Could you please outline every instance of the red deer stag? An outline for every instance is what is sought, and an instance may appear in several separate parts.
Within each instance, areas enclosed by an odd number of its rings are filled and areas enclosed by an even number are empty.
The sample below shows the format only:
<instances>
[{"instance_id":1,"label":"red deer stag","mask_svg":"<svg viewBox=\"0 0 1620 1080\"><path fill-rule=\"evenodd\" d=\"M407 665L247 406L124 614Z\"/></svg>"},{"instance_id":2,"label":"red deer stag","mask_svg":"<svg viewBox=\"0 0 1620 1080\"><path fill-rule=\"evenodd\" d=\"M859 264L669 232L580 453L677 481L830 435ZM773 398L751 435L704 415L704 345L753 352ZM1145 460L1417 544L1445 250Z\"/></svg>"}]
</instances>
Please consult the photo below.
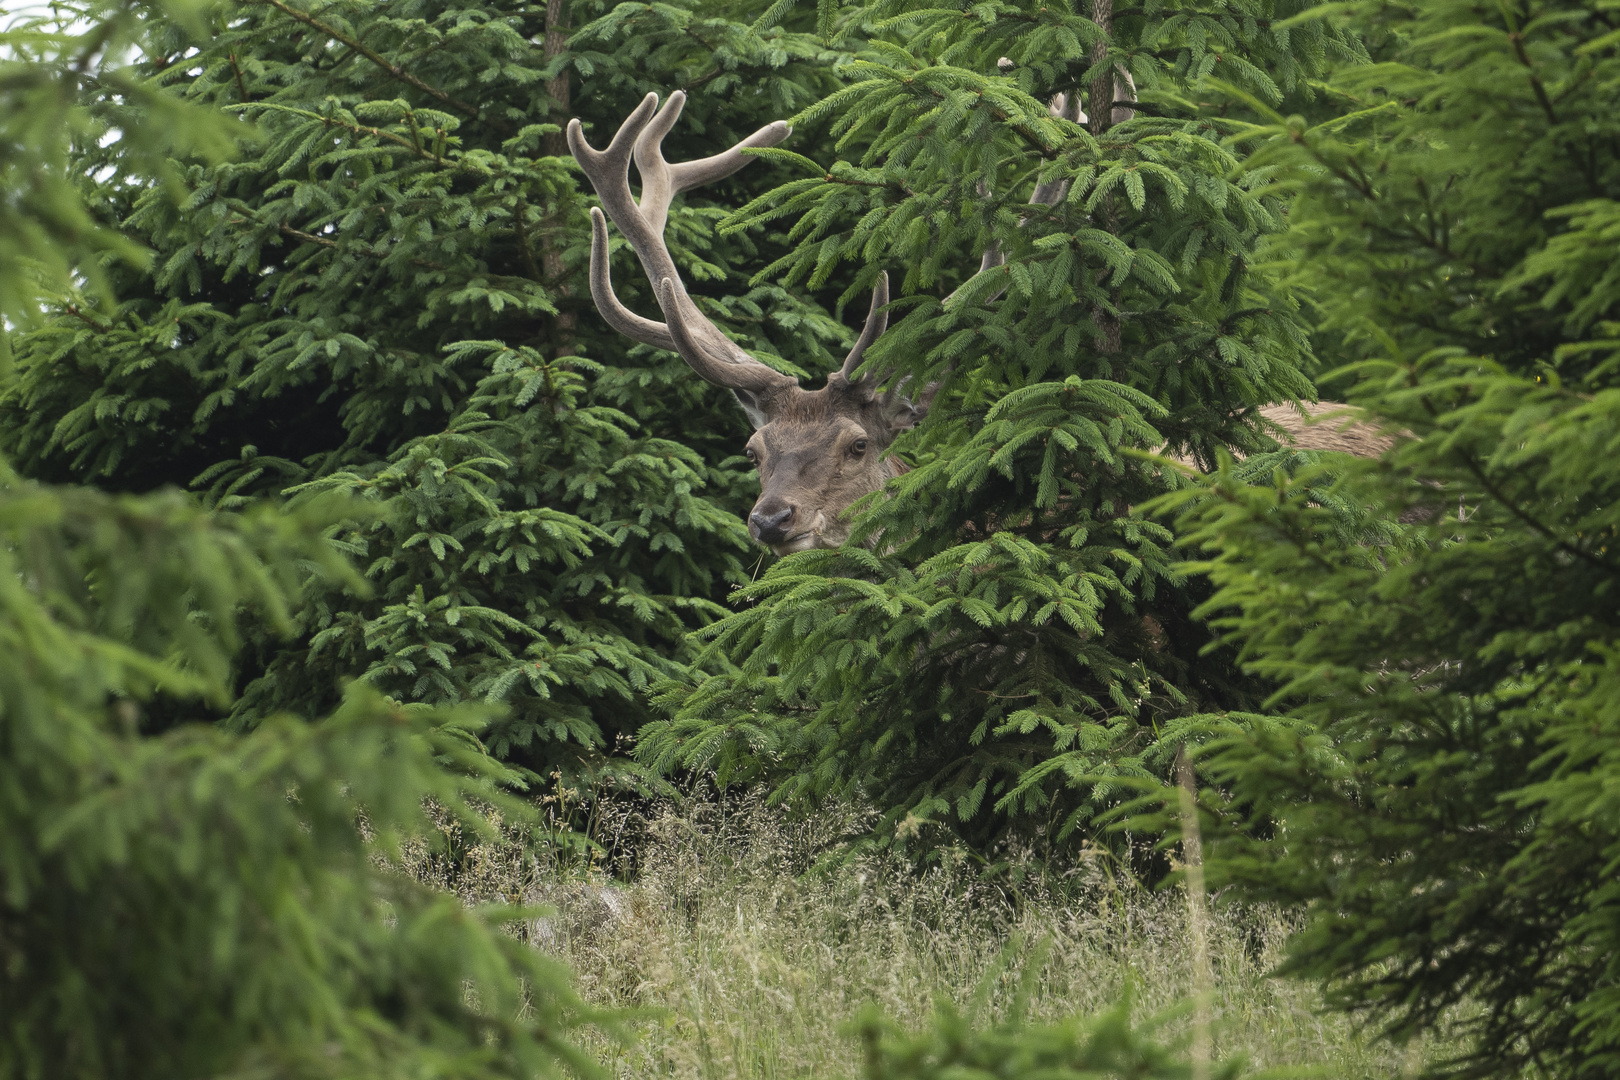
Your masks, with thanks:
<instances>
[{"instance_id":1,"label":"red deer stag","mask_svg":"<svg viewBox=\"0 0 1620 1080\"><path fill-rule=\"evenodd\" d=\"M925 418L937 383L909 397L903 383L881 392L876 375L855 376L866 350L886 328L887 276L879 280L864 329L843 364L820 390L810 391L746 353L700 312L686 292L663 235L671 200L679 193L732 175L751 161L741 150L778 145L792 130L785 122L770 123L722 153L698 161L666 163L660 145L682 112L686 94L677 90L659 110L657 94L649 94L624 121L605 150L595 150L585 141L579 119L570 120L567 133L570 149L601 199L602 209L592 208L591 292L599 312L611 326L634 341L678 352L702 379L733 392L755 429L744 450L758 470L762 491L747 521L751 536L780 555L818 547L836 547L849 537L848 507L906 470L904 464L884 452L898 434ZM1368 426L1308 425L1310 417L1344 407L1323 403L1304 406L1276 405L1260 410L1296 447L1376 454L1387 442ZM651 282L665 321L657 322L633 313L616 297L609 277L607 217L626 237ZM1054 205L1067 185L1038 185L1030 202ZM641 179L640 203L631 194L628 170L633 156ZM999 252L985 254L983 268L999 264ZM1065 104L1060 98L1052 106L1061 115Z\"/></svg>"}]
</instances>

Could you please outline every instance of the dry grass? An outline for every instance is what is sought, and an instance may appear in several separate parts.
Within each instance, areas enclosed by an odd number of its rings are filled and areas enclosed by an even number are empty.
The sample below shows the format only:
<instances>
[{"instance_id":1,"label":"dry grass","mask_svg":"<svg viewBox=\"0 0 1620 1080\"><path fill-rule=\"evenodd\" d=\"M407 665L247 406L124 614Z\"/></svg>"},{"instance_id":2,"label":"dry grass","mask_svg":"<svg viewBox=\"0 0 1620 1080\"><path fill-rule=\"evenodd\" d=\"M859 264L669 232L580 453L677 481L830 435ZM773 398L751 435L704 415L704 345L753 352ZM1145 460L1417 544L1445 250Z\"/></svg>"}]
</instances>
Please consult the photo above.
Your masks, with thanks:
<instances>
[{"instance_id":1,"label":"dry grass","mask_svg":"<svg viewBox=\"0 0 1620 1080\"><path fill-rule=\"evenodd\" d=\"M634 885L617 885L599 870L571 868L514 840L463 848L452 866L417 850L409 859L413 873L470 901L522 902L553 907L556 913L512 928L572 964L586 997L602 1005L652 1010L632 1048L601 1047L615 1076L743 1080L861 1075L860 1048L845 1029L862 1006L874 1004L907 1028L924 1026L938 1001L950 1000L990 1021L1006 1014L1025 964L1040 965L1027 979L1030 1020L1101 1012L1132 991L1141 1016L1183 1005L1193 990L1186 908L1180 893L1154 894L1117 876L1104 853L1087 859L1065 881L1032 884L1016 895L960 865L918 873L879 856L818 870L813 867L857 821L851 811L829 811L799 820L747 799L625 818L597 834L637 833ZM1214 1049L1218 1058L1241 1054L1254 1066L1317 1065L1332 1077L1393 1077L1414 1070L1423 1056L1362 1039L1342 1017L1320 1015L1314 987L1268 978L1290 926L1278 913L1217 906L1209 937L1216 980Z\"/></svg>"}]
</instances>

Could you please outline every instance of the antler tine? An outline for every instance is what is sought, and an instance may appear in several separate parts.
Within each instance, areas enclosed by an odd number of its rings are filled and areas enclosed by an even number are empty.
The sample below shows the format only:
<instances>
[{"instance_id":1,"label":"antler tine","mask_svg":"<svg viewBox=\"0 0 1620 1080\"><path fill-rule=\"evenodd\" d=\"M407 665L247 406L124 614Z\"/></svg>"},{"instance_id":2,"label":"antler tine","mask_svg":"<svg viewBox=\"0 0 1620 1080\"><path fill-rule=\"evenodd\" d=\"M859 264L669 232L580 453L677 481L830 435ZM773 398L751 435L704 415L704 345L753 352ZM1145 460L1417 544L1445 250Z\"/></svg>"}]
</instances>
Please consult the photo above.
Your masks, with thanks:
<instances>
[{"instance_id":1,"label":"antler tine","mask_svg":"<svg viewBox=\"0 0 1620 1080\"><path fill-rule=\"evenodd\" d=\"M623 122L605 150L597 151L584 140L581 122L577 118L570 120L567 130L567 140L574 157L590 180L610 217L616 222L635 214L636 206L629 189L628 170L636 139L651 117L658 101L657 94L649 93Z\"/></svg>"},{"instance_id":2,"label":"antler tine","mask_svg":"<svg viewBox=\"0 0 1620 1080\"><path fill-rule=\"evenodd\" d=\"M1133 76L1124 64L1115 64L1115 102L1111 116L1113 123L1118 124L1133 119L1137 111L1129 106L1138 100Z\"/></svg>"},{"instance_id":3,"label":"antler tine","mask_svg":"<svg viewBox=\"0 0 1620 1080\"><path fill-rule=\"evenodd\" d=\"M629 241L653 286L667 323L658 323L631 313L613 294L607 263L608 249L606 223L593 216L591 285L593 297L607 322L635 341L676 350L704 380L736 391L766 396L797 382L789 376L774 371L739 348L696 308L684 288L663 237L670 202L676 193L735 172L749 161L739 151L749 145L772 145L786 136L787 124L770 124L728 151L699 161L672 166L662 160L660 143L684 107L685 94L677 91L656 115L657 94L648 94L620 127L606 150L596 151L587 144L577 118L567 126L570 148L601 199L603 209ZM639 206L631 196L627 168L633 154L642 177L643 196Z\"/></svg>"},{"instance_id":4,"label":"antler tine","mask_svg":"<svg viewBox=\"0 0 1620 1080\"><path fill-rule=\"evenodd\" d=\"M579 119L571 120L566 131L571 151L610 215L620 224L639 215L629 190L628 171L636 139L654 113L659 96L650 93L624 120L605 150L597 151L585 141ZM638 316L621 303L613 291L610 274L608 233L602 211L592 207L592 241L590 271L591 293L599 311L610 326L636 342L673 350L674 343L665 324Z\"/></svg>"},{"instance_id":5,"label":"antler tine","mask_svg":"<svg viewBox=\"0 0 1620 1080\"><path fill-rule=\"evenodd\" d=\"M862 361L865 351L886 330L888 314L884 309L889 301L888 275L883 271L874 289L869 314L862 332L843 364L838 374L849 383L855 381L855 373Z\"/></svg>"},{"instance_id":6,"label":"antler tine","mask_svg":"<svg viewBox=\"0 0 1620 1080\"><path fill-rule=\"evenodd\" d=\"M741 152L746 148L776 146L790 134L793 128L781 120L766 125L732 147L709 157L688 162L670 163L663 158L661 143L683 111L686 95L684 91L676 91L635 141L634 157L642 182L641 211L651 227L661 232L666 222L668 208L675 195L731 175L752 161Z\"/></svg>"},{"instance_id":7,"label":"antler tine","mask_svg":"<svg viewBox=\"0 0 1620 1080\"><path fill-rule=\"evenodd\" d=\"M592 226L592 243L590 269L590 284L592 297L603 319L617 331L637 342L672 351L678 351L667 324L645 318L631 311L620 302L612 288L608 253L609 237L606 220L601 209L594 207L590 211Z\"/></svg>"},{"instance_id":8,"label":"antler tine","mask_svg":"<svg viewBox=\"0 0 1620 1080\"><path fill-rule=\"evenodd\" d=\"M1036 183L1029 200L1032 205L1054 206L1064 198L1069 188L1069 181L1064 179ZM1080 100L1078 94L1072 95L1060 93L1053 97L1048 106L1048 111L1054 118L1078 123L1080 114Z\"/></svg>"},{"instance_id":9,"label":"antler tine","mask_svg":"<svg viewBox=\"0 0 1620 1080\"><path fill-rule=\"evenodd\" d=\"M705 374L690 357L699 356L708 359L705 344L683 316L681 307L682 291L680 284L672 278L666 277L658 284L658 301L669 316L668 328L680 354L709 381L719 381ZM719 384L751 391L765 389L751 384L739 385L729 382ZM712 325L705 319L702 324Z\"/></svg>"}]
</instances>

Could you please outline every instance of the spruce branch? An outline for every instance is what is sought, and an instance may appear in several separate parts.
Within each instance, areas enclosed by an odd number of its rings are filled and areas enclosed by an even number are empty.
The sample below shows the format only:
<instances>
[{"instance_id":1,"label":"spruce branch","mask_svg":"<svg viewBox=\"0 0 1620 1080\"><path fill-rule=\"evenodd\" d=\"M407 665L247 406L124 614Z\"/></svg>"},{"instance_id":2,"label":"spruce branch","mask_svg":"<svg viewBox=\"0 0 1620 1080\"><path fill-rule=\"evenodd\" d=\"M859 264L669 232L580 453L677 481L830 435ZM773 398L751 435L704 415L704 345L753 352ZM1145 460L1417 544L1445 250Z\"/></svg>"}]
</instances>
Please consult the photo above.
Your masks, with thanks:
<instances>
[{"instance_id":1,"label":"spruce branch","mask_svg":"<svg viewBox=\"0 0 1620 1080\"><path fill-rule=\"evenodd\" d=\"M113 326L99 324L85 313L75 304L69 304L63 309L69 314L83 322L97 332L104 334L110 332Z\"/></svg>"},{"instance_id":2,"label":"spruce branch","mask_svg":"<svg viewBox=\"0 0 1620 1080\"><path fill-rule=\"evenodd\" d=\"M1042 157L1048 160L1055 160L1061 151L1049 145L1035 130L1018 120L1006 111L993 105L984 103L982 90L975 90L975 95L979 100L979 106L1020 136ZM935 87L912 76L898 76L890 70L879 68L879 72L903 85L907 91L916 94L926 94L941 103L949 101L948 95ZM817 106L813 106L799 113L791 122L800 124Z\"/></svg>"},{"instance_id":3,"label":"spruce branch","mask_svg":"<svg viewBox=\"0 0 1620 1080\"><path fill-rule=\"evenodd\" d=\"M336 241L299 230L285 224L280 224L277 230L282 234L306 242L315 244L332 249L340 248L340 244Z\"/></svg>"},{"instance_id":4,"label":"spruce branch","mask_svg":"<svg viewBox=\"0 0 1620 1080\"><path fill-rule=\"evenodd\" d=\"M476 120L482 120L504 133L510 133L510 126L498 118L485 116L479 107L462 101L423 80L367 47L357 39L279 0L254 0L272 6L294 19L339 42L367 59L394 78L427 94L436 100Z\"/></svg>"},{"instance_id":5,"label":"spruce branch","mask_svg":"<svg viewBox=\"0 0 1620 1080\"><path fill-rule=\"evenodd\" d=\"M385 258L386 254L364 244L351 244L346 246L338 240L314 234L282 223L275 226L279 234L304 242L310 243L332 250L342 249L351 254L358 252L377 259ZM231 223L251 222L262 225L267 224L260 220L251 208L235 200L227 200L227 205L242 215ZM412 265L440 271L450 271L450 266L414 256L409 260ZM499 277L492 275L492 281Z\"/></svg>"},{"instance_id":6,"label":"spruce branch","mask_svg":"<svg viewBox=\"0 0 1620 1080\"><path fill-rule=\"evenodd\" d=\"M351 244L346 246L339 241L297 229L285 224L279 224L276 230L281 234L305 242L311 243L333 250L342 249L351 254L358 252L380 260L386 258L387 253L379 251L364 244ZM409 261L412 265L448 273L452 268L444 264L418 257L412 257ZM497 276L491 275L491 279L496 280ZM248 220L258 220L249 216ZM246 213L246 208L241 209Z\"/></svg>"},{"instance_id":7,"label":"spruce branch","mask_svg":"<svg viewBox=\"0 0 1620 1080\"><path fill-rule=\"evenodd\" d=\"M1559 119L1542 81L1524 48L1524 39L1522 31L1514 30L1508 34L1508 39L1512 45L1515 57L1528 71L1531 85L1538 102L1551 123L1555 125L1559 123Z\"/></svg>"},{"instance_id":8,"label":"spruce branch","mask_svg":"<svg viewBox=\"0 0 1620 1080\"><path fill-rule=\"evenodd\" d=\"M1620 568L1581 547L1571 544L1560 536L1550 527L1533 516L1515 500L1509 497L1496 482L1492 480L1471 453L1463 457L1463 464L1487 494L1522 523L1547 540L1558 550L1611 574Z\"/></svg>"},{"instance_id":9,"label":"spruce branch","mask_svg":"<svg viewBox=\"0 0 1620 1080\"><path fill-rule=\"evenodd\" d=\"M374 127L352 123L310 110L303 109L266 102L254 102L243 105L226 107L238 109L247 107L288 113L320 121L323 125L339 127L358 135L368 135L395 143L423 159L442 166L466 167L460 162L450 162L438 155L427 152L413 139L407 139L397 134Z\"/></svg>"}]
</instances>

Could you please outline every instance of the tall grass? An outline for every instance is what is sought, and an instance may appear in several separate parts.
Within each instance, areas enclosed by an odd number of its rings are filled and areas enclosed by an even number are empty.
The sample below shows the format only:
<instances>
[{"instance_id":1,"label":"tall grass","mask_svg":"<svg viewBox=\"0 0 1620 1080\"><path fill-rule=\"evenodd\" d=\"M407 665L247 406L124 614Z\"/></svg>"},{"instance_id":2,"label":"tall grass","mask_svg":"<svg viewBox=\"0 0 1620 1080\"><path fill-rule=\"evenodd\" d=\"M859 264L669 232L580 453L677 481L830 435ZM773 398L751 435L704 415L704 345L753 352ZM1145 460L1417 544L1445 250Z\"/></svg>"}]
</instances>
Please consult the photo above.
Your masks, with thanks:
<instances>
[{"instance_id":1,"label":"tall grass","mask_svg":"<svg viewBox=\"0 0 1620 1080\"><path fill-rule=\"evenodd\" d=\"M556 845L526 845L518 839L462 847L447 858L416 849L406 856L413 874L473 902L520 902L552 907L555 914L513 927L514 932L570 962L593 1003L649 1010L635 1046L600 1048L615 1076L726 1080L860 1076L862 1056L848 1023L864 1006L875 1005L903 1026L922 1027L942 1000L973 1011L986 1023L1005 1019L1021 980L1030 992L1025 1017L1031 1021L1102 1012L1130 992L1140 1015L1178 1010L1167 1025L1186 1037L1196 987L1188 904L1180 892L1154 893L1133 880L1102 851L1093 851L1066 876L1030 875L1017 886L985 880L963 859L923 872L881 855L830 863L824 857L860 825L858 812L840 808L795 818L750 797L670 806L597 824L597 833L634 853L634 865L558 859ZM1414 1070L1425 1055L1361 1037L1345 1018L1322 1014L1314 987L1268 977L1291 926L1284 914L1216 902L1204 925L1214 979L1212 1049L1216 1059L1242 1055L1255 1067L1316 1065L1331 1077L1393 1077ZM633 884L615 884L609 869L633 876Z\"/></svg>"}]
</instances>

